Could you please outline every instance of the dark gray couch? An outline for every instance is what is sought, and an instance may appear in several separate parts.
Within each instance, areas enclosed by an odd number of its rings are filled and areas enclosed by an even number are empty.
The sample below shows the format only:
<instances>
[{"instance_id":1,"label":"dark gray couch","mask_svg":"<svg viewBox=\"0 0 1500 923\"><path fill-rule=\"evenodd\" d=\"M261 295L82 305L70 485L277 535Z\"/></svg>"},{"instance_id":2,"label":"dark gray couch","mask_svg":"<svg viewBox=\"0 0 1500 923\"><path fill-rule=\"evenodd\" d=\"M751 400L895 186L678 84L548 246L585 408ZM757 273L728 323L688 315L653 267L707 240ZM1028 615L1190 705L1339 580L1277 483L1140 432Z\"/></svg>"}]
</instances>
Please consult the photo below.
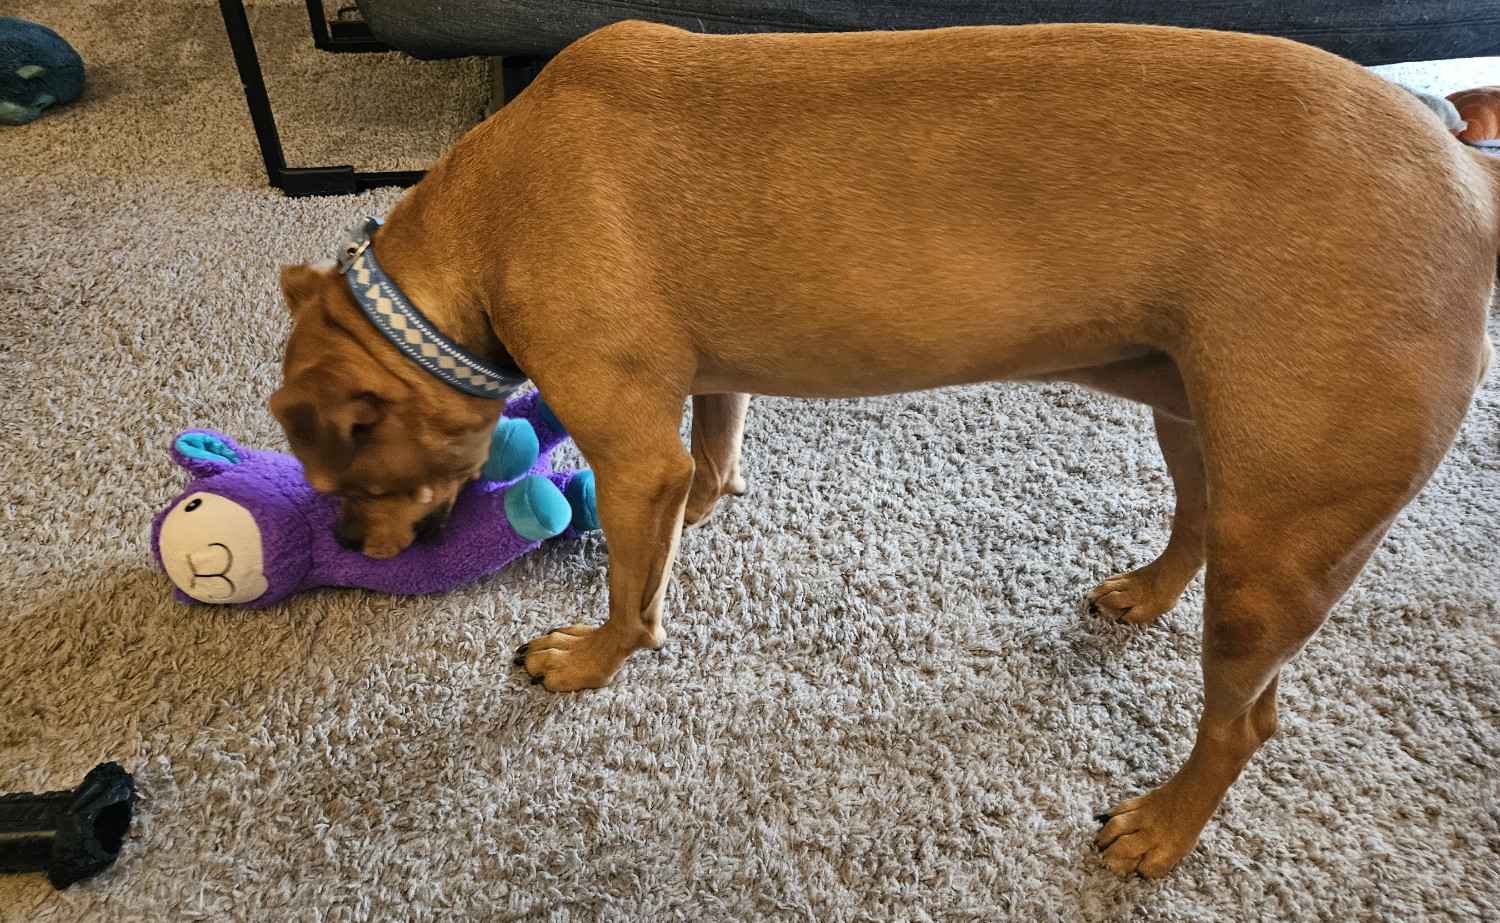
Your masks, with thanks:
<instances>
[{"instance_id":1,"label":"dark gray couch","mask_svg":"<svg viewBox=\"0 0 1500 923\"><path fill-rule=\"evenodd\" d=\"M1278 35L1316 45L1365 65L1500 55L1500 0L1067 0L573 0L356 0L363 22L325 21L324 0L307 0L309 15L317 47L330 51L377 51L392 47L423 59L481 56L504 62L494 69L496 102L515 97L553 55L577 38L613 22L631 18L652 20L702 32L827 31L928 28L957 25L1056 22L1116 22L1162 24ZM269 181L290 196L344 194L385 185L409 185L421 178L421 171L360 172L348 165L297 167L287 166L242 0L219 0Z\"/></svg>"},{"instance_id":2,"label":"dark gray couch","mask_svg":"<svg viewBox=\"0 0 1500 923\"><path fill-rule=\"evenodd\" d=\"M940 26L1050 22L1128 22L1274 34L1318 46L1366 65L1500 54L1500 4L1492 0L1140 0L810 0L446 0L356 0L363 17L376 38L415 57L429 59L469 56L550 57L579 36L621 19L646 19L701 32L828 31L931 28Z\"/></svg>"}]
</instances>

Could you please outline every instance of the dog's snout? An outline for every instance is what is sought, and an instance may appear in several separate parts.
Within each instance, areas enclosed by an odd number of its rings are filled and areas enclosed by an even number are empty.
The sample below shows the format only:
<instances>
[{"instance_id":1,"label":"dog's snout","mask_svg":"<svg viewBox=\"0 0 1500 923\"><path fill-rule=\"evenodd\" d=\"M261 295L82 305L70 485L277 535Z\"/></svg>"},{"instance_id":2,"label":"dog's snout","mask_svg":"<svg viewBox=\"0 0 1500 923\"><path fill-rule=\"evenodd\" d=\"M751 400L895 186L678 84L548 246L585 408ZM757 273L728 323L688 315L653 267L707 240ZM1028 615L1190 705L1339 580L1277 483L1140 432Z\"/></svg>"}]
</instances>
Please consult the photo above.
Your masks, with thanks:
<instances>
[{"instance_id":1,"label":"dog's snout","mask_svg":"<svg viewBox=\"0 0 1500 923\"><path fill-rule=\"evenodd\" d=\"M449 516L451 507L445 506L431 512L418 521L414 529L416 540L425 544L435 543L440 538Z\"/></svg>"}]
</instances>

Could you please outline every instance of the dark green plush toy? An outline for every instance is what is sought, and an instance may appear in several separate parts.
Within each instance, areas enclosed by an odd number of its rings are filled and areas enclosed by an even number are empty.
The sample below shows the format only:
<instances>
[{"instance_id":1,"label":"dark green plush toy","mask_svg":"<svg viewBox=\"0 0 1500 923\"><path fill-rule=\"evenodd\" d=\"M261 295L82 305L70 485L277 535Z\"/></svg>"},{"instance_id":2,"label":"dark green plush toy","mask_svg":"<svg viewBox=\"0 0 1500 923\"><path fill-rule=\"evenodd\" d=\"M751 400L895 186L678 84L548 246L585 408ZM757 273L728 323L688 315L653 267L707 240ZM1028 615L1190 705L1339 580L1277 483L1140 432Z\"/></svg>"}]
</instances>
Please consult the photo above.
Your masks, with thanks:
<instances>
[{"instance_id":1,"label":"dark green plush toy","mask_svg":"<svg viewBox=\"0 0 1500 923\"><path fill-rule=\"evenodd\" d=\"M84 64L77 52L53 30L32 22L0 16L0 124L19 125L32 122L47 106L69 102L77 96L84 84Z\"/></svg>"}]
</instances>

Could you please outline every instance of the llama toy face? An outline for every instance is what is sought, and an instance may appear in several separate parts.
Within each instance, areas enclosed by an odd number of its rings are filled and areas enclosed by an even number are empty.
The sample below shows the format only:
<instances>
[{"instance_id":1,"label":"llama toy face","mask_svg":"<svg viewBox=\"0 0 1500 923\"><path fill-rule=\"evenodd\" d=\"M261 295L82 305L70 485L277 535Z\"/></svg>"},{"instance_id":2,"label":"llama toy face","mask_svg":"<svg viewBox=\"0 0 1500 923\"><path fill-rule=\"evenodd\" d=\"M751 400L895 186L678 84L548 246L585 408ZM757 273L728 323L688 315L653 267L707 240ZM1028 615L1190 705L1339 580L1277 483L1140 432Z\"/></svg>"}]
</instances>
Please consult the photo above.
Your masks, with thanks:
<instances>
[{"instance_id":1,"label":"llama toy face","mask_svg":"<svg viewBox=\"0 0 1500 923\"><path fill-rule=\"evenodd\" d=\"M179 435L172 444L172 457L194 480L154 521L153 544L158 563L172 580L180 600L219 604L267 605L297 589L312 563L308 520L317 507L316 492L302 479L300 466L290 456L244 449L220 432L193 429Z\"/></svg>"},{"instance_id":2,"label":"llama toy face","mask_svg":"<svg viewBox=\"0 0 1500 923\"><path fill-rule=\"evenodd\" d=\"M240 504L217 494L199 491L183 496L162 519L157 545L163 567L176 586L190 597L201 602L219 604L247 603L256 600L270 588L264 572L263 545L259 527L253 514Z\"/></svg>"}]
</instances>

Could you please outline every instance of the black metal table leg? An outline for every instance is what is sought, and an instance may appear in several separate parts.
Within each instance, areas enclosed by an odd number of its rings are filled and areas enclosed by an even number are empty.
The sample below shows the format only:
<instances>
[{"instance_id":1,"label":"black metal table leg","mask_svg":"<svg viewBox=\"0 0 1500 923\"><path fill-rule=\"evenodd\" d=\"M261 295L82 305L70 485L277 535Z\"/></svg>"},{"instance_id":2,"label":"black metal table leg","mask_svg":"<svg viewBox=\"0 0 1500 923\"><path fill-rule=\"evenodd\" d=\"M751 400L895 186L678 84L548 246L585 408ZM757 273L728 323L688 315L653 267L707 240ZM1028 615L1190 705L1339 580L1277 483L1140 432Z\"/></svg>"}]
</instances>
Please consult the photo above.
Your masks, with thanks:
<instances>
[{"instance_id":1,"label":"black metal table leg","mask_svg":"<svg viewBox=\"0 0 1500 923\"><path fill-rule=\"evenodd\" d=\"M350 165L314 167L287 167L242 0L218 0L270 184L292 197L349 194L363 190L387 186L409 186L421 179L425 171L358 172Z\"/></svg>"},{"instance_id":2,"label":"black metal table leg","mask_svg":"<svg viewBox=\"0 0 1500 923\"><path fill-rule=\"evenodd\" d=\"M322 0L306 0L310 24L316 47L324 52L351 53L385 52L396 50L375 39L365 23L357 20L351 21L336 19L330 22L326 19Z\"/></svg>"}]
</instances>

